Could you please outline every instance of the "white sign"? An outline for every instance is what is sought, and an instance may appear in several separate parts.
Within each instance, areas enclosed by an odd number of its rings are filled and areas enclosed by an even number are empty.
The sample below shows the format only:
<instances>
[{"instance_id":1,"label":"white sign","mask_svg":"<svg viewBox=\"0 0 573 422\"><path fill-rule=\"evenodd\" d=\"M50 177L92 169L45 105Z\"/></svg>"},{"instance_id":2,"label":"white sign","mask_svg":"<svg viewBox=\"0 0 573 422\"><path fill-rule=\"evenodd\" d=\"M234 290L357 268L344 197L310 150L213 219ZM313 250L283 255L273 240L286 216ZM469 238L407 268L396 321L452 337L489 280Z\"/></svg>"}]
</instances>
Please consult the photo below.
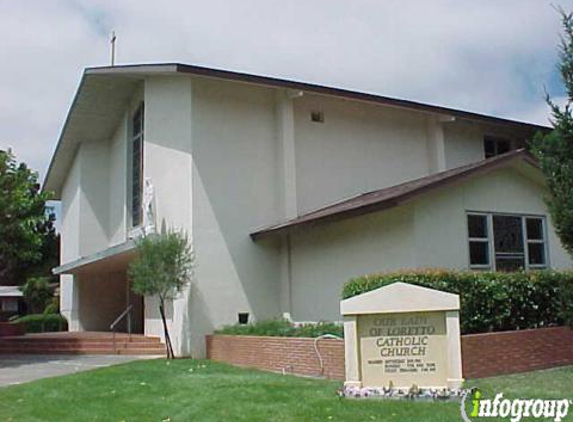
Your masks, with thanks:
<instances>
[{"instance_id":1,"label":"white sign","mask_svg":"<svg viewBox=\"0 0 573 422\"><path fill-rule=\"evenodd\" d=\"M407 389L414 385L423 388L444 388L459 389L462 383L459 320L459 299L457 295L398 282L341 302L341 312L344 318L345 340L346 385L358 387L387 387L391 385L396 388Z\"/></svg>"}]
</instances>

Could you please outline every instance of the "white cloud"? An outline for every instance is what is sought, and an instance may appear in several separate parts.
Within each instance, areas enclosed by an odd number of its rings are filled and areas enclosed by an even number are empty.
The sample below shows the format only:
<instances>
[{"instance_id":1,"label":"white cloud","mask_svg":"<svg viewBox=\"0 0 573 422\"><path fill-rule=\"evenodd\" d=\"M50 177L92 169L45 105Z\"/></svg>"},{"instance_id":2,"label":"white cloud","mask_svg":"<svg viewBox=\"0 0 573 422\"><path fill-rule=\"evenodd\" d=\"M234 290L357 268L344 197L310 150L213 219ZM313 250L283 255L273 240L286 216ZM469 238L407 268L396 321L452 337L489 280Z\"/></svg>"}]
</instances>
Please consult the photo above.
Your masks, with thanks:
<instances>
[{"instance_id":1,"label":"white cloud","mask_svg":"<svg viewBox=\"0 0 573 422\"><path fill-rule=\"evenodd\" d=\"M506 117L518 120L544 125L549 125L551 124L550 120L551 116L548 104L544 101L529 104L525 104L520 108L518 107L514 110L507 111ZM564 107L567 101L567 97L565 96L552 97L551 100L560 107Z\"/></svg>"},{"instance_id":2,"label":"white cloud","mask_svg":"<svg viewBox=\"0 0 573 422\"><path fill-rule=\"evenodd\" d=\"M43 170L46 166L79 78L81 67L85 64L96 64L104 59L104 55L96 53L99 49L103 54L106 40L100 38L90 26L86 25L79 12L65 1L41 2L0 2L0 50L4 59L0 68L0 125L2 129L0 148L11 146L20 159L27 161L34 168Z\"/></svg>"},{"instance_id":3,"label":"white cloud","mask_svg":"<svg viewBox=\"0 0 573 422\"><path fill-rule=\"evenodd\" d=\"M118 35L118 63L174 61L200 64L344 87L543 123L547 108L543 100L543 85L548 84L555 65L560 19L548 0L519 0L462 2L458 0L415 1L335 0L184 1L31 0L23 1L0 0L0 50L6 59L0 69L0 126L3 130L0 148L12 145L19 157L42 171L46 168L82 70L85 66L109 64L108 34L114 28ZM573 8L573 0L561 1L564 8Z\"/></svg>"}]
</instances>

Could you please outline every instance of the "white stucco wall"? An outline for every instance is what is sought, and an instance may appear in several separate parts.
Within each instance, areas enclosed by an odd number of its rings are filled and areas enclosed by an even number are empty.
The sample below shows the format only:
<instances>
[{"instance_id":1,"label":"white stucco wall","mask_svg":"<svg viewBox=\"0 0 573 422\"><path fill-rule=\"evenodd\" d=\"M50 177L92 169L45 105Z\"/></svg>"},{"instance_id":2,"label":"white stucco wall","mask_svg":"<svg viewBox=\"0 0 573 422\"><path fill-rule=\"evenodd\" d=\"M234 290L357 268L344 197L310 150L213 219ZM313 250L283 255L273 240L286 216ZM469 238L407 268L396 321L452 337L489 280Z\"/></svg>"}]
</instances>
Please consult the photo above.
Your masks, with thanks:
<instances>
[{"instance_id":1,"label":"white stucco wall","mask_svg":"<svg viewBox=\"0 0 573 422\"><path fill-rule=\"evenodd\" d=\"M416 112L400 110L362 102L345 100L310 94L306 94L295 100L295 125L298 210L301 214L354 195L390 186L428 174L430 167L427 148L427 116ZM324 123L312 122L310 116L312 110L323 111Z\"/></svg>"},{"instance_id":2,"label":"white stucco wall","mask_svg":"<svg viewBox=\"0 0 573 422\"><path fill-rule=\"evenodd\" d=\"M364 274L410 267L414 259L413 230L413 208L405 206L394 209L384 213L377 213L303 230L299 233L291 235L291 265L292 317L298 321L341 320L339 309L343 284L353 277Z\"/></svg>"},{"instance_id":3,"label":"white stucco wall","mask_svg":"<svg viewBox=\"0 0 573 422\"><path fill-rule=\"evenodd\" d=\"M446 165L447 168L454 168L485 159L484 147L483 143L484 131L483 127L475 123L459 121L452 122L443 124Z\"/></svg>"},{"instance_id":4,"label":"white stucco wall","mask_svg":"<svg viewBox=\"0 0 573 422\"><path fill-rule=\"evenodd\" d=\"M484 137L490 137L499 138L508 140L514 149L524 148L526 144L527 140L522 132L498 125L493 125L481 124L461 119L455 119L452 121L447 121L442 124L444 136L444 149L446 165L447 169L458 167L485 159L484 142Z\"/></svg>"},{"instance_id":5,"label":"white stucco wall","mask_svg":"<svg viewBox=\"0 0 573 422\"><path fill-rule=\"evenodd\" d=\"M191 147L191 115L192 87L190 79L185 77L157 77L146 80L144 97L145 108L144 176L151 180L154 188L156 209L156 221L159 227L164 223L167 229L183 230L192 236L191 177L192 170ZM191 307L189 289L186 289L170 308L168 314L174 349L179 354L190 354L190 338L189 311ZM163 337L163 331L156 298L145 297L145 334Z\"/></svg>"},{"instance_id":6,"label":"white stucco wall","mask_svg":"<svg viewBox=\"0 0 573 422\"><path fill-rule=\"evenodd\" d=\"M77 280L78 297L79 301L78 311L79 328L84 331L109 331L110 324L117 318L126 307L126 294L125 273L109 273L105 272L76 276Z\"/></svg>"},{"instance_id":7,"label":"white stucco wall","mask_svg":"<svg viewBox=\"0 0 573 422\"><path fill-rule=\"evenodd\" d=\"M106 248L108 244L109 198L109 143L105 142L83 142L78 149L72 166L63 187L62 198L62 224L61 263L68 263L83 256L89 255Z\"/></svg>"},{"instance_id":8,"label":"white stucco wall","mask_svg":"<svg viewBox=\"0 0 573 422\"><path fill-rule=\"evenodd\" d=\"M275 316L278 311L278 269L279 261L277 245L262 245L252 242L249 235L254 228L272 224L280 213L277 208L279 202L276 127L274 108L275 96L272 90L264 88L254 88L246 85L196 78L193 83L192 145L193 153L193 237L196 253L195 283L192 293L191 315L194 350L202 356L204 352L204 335L221 325L237 323L238 312L250 312L251 318L263 319Z\"/></svg>"},{"instance_id":9,"label":"white stucco wall","mask_svg":"<svg viewBox=\"0 0 573 422\"><path fill-rule=\"evenodd\" d=\"M80 186L80 161L76 157L68 174L62 190L62 211L61 236L61 252L60 261L64 264L80 257L79 245L80 233L80 199L81 195ZM79 330L77 310L78 308L77 297L77 290L75 288L73 275L62 275L60 278L60 307L62 315L68 320L70 330L75 331Z\"/></svg>"},{"instance_id":10,"label":"white stucco wall","mask_svg":"<svg viewBox=\"0 0 573 422\"><path fill-rule=\"evenodd\" d=\"M467 224L465 216L466 211L476 211L500 213L542 215L546 216L548 231L549 263L552 268L559 269L571 268L571 261L555 233L543 198L548 194L544 187L513 168L508 168L495 171L482 177L475 178L427 196L416 203L415 234L416 255L414 265L418 267L437 267L464 269L469 268L469 246L467 240Z\"/></svg>"},{"instance_id":11,"label":"white stucco wall","mask_svg":"<svg viewBox=\"0 0 573 422\"><path fill-rule=\"evenodd\" d=\"M80 230L80 199L81 195L80 184L80 160L76 157L68 174L62 190L62 212L61 234L62 238L61 249L61 262L65 263L77 259L80 255L79 248Z\"/></svg>"},{"instance_id":12,"label":"white stucco wall","mask_svg":"<svg viewBox=\"0 0 573 422\"><path fill-rule=\"evenodd\" d=\"M124 242L126 238L127 189L127 177L128 171L127 167L128 159L127 153L128 149L128 121L129 113L126 112L122 117L120 122L110 142L109 151L109 177L108 186L109 204L108 219L109 217L108 229L109 245L115 245Z\"/></svg>"},{"instance_id":13,"label":"white stucco wall","mask_svg":"<svg viewBox=\"0 0 573 422\"><path fill-rule=\"evenodd\" d=\"M548 215L543 199L545 192L543 187L514 169L495 170L489 174L473 178L457 185L443 188L394 209L308 229L292 236L292 301L293 317L299 321L339 320L339 300L344 283L353 277L369 273L414 268L431 268L469 269L466 211L502 212L520 214ZM573 263L548 223L549 265L556 269L571 269Z\"/></svg>"},{"instance_id":14,"label":"white stucco wall","mask_svg":"<svg viewBox=\"0 0 573 422\"><path fill-rule=\"evenodd\" d=\"M110 165L108 140L100 142L90 142L82 143L78 153L81 167L81 171L80 234L80 256L87 256L102 250L109 246L108 233L110 196L109 195L109 173Z\"/></svg>"},{"instance_id":15,"label":"white stucco wall","mask_svg":"<svg viewBox=\"0 0 573 422\"><path fill-rule=\"evenodd\" d=\"M118 127L111 139L81 143L77 151L62 190L61 263L65 264L105 249L109 246L125 241L126 168L127 152L126 115L121 117ZM80 279L71 275L61 275L61 310L68 320L72 331L83 329L78 311L80 306L80 296L94 287L97 291L98 285L79 288Z\"/></svg>"}]
</instances>

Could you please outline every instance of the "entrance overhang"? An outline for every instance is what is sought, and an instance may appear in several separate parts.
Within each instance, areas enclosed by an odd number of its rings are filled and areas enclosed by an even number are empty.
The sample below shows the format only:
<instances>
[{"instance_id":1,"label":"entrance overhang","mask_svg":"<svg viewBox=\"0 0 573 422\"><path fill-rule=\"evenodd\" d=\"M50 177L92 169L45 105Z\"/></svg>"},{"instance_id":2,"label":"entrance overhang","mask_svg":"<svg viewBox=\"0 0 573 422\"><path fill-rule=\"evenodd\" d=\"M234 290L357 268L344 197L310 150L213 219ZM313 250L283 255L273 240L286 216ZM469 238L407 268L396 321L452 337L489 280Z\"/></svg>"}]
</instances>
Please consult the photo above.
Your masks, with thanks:
<instances>
[{"instance_id":1,"label":"entrance overhang","mask_svg":"<svg viewBox=\"0 0 573 422\"><path fill-rule=\"evenodd\" d=\"M135 244L132 240L110 247L95 253L61 265L52 269L53 275L74 274L94 272L103 273L125 270L135 255Z\"/></svg>"}]
</instances>

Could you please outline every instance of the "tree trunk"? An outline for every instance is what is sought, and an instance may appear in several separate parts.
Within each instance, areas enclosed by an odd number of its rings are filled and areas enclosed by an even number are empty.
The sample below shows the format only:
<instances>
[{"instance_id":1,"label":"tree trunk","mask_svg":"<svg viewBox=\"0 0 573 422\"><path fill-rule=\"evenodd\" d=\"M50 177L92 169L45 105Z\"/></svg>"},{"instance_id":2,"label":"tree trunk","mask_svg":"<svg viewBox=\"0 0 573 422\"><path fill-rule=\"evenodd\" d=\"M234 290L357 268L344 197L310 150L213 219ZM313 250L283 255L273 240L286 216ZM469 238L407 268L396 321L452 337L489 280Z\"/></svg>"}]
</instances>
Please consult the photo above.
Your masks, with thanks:
<instances>
[{"instance_id":1,"label":"tree trunk","mask_svg":"<svg viewBox=\"0 0 573 422\"><path fill-rule=\"evenodd\" d=\"M160 313L162 320L166 345L167 359L172 359L174 358L174 354L168 330L165 313L164 302L163 300L160 300L160 304L159 307Z\"/></svg>"}]
</instances>

